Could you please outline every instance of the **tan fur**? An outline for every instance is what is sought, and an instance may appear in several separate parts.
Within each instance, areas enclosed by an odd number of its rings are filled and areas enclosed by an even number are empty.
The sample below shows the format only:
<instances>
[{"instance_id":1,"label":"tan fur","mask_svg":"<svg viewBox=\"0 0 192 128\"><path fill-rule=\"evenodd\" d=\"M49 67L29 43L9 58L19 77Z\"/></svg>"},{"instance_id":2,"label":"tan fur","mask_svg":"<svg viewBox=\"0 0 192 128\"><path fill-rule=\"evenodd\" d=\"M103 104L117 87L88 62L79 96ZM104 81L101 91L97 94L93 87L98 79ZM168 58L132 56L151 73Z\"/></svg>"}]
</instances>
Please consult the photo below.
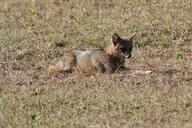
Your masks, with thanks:
<instances>
[{"instance_id":1,"label":"tan fur","mask_svg":"<svg viewBox=\"0 0 192 128\"><path fill-rule=\"evenodd\" d=\"M105 72L112 73L117 67L117 65L113 64L113 58L117 57L117 58L121 56L121 54L119 50L119 46L117 45L118 46L109 45L111 46L103 49L95 49L88 51L80 51L80 53L78 55L74 54L78 51L70 51L65 54L62 60L60 60L57 64L53 65L50 65L48 69L48 72L54 74L54 73L65 72L71 72L74 70L80 73L87 75L94 73L95 71L99 71L103 73ZM87 52L89 53L86 53Z\"/></svg>"}]
</instances>

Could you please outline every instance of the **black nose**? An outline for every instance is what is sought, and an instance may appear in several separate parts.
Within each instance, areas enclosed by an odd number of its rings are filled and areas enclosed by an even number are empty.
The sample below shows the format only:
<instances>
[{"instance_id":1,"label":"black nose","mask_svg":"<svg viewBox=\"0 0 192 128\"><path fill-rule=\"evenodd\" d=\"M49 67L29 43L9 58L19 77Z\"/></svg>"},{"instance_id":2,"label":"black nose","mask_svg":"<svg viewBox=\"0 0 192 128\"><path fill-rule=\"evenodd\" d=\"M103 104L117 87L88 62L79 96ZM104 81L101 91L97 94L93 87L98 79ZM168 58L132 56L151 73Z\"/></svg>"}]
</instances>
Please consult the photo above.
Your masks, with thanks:
<instances>
[{"instance_id":1,"label":"black nose","mask_svg":"<svg viewBox=\"0 0 192 128\"><path fill-rule=\"evenodd\" d=\"M133 55L129 54L128 58L132 58L130 57Z\"/></svg>"}]
</instances>

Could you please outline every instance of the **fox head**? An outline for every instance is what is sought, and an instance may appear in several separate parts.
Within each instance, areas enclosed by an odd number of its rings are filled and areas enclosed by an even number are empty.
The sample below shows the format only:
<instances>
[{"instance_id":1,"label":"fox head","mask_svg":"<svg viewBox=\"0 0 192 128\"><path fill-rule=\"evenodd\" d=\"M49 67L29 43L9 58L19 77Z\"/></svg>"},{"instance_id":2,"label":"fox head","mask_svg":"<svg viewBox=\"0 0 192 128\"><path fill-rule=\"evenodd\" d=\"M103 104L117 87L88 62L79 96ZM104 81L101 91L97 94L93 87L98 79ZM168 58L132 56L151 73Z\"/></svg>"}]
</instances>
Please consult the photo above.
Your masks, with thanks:
<instances>
[{"instance_id":1,"label":"fox head","mask_svg":"<svg viewBox=\"0 0 192 128\"><path fill-rule=\"evenodd\" d=\"M129 39L121 38L118 34L114 33L112 36L112 42L114 46L114 49L118 49L121 54L126 58L130 58L132 56L131 54L133 47L133 40L136 34L136 33L132 35Z\"/></svg>"}]
</instances>

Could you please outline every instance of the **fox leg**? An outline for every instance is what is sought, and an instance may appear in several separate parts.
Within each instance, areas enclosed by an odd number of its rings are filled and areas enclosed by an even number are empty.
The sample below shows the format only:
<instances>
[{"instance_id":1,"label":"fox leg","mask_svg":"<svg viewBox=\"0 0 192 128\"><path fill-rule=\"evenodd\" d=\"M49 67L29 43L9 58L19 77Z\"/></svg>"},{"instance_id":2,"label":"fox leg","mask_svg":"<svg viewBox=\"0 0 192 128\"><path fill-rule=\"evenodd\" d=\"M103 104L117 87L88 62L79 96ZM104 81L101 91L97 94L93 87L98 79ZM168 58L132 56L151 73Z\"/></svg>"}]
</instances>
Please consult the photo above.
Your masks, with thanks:
<instances>
[{"instance_id":1,"label":"fox leg","mask_svg":"<svg viewBox=\"0 0 192 128\"><path fill-rule=\"evenodd\" d=\"M99 60L93 57L92 59L91 57L91 62L94 68L96 68L96 70L98 70L100 72L104 73L106 70L104 65L99 61L97 61Z\"/></svg>"},{"instance_id":2,"label":"fox leg","mask_svg":"<svg viewBox=\"0 0 192 128\"><path fill-rule=\"evenodd\" d=\"M100 73L101 71L102 73L106 72L106 68L105 67L102 63L98 62L96 64L97 71L98 69Z\"/></svg>"},{"instance_id":3,"label":"fox leg","mask_svg":"<svg viewBox=\"0 0 192 128\"><path fill-rule=\"evenodd\" d=\"M104 66L106 70L105 72L109 74L113 73L114 71L112 64L110 62L106 62L105 64L104 62Z\"/></svg>"},{"instance_id":4,"label":"fox leg","mask_svg":"<svg viewBox=\"0 0 192 128\"><path fill-rule=\"evenodd\" d=\"M94 60L94 65L96 68L98 70L103 73L107 73L110 74L114 72L112 65L109 61L101 62L97 60Z\"/></svg>"}]
</instances>

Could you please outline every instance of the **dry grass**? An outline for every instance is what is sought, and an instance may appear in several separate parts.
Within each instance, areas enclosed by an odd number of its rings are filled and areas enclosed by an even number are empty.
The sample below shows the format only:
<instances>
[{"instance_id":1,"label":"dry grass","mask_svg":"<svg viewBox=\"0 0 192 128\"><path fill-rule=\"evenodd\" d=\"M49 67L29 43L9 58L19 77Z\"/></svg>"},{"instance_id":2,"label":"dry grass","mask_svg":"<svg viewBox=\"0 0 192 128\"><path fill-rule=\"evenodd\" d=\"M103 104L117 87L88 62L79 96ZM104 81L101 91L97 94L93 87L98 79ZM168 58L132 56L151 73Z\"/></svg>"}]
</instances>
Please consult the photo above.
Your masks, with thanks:
<instances>
[{"instance_id":1,"label":"dry grass","mask_svg":"<svg viewBox=\"0 0 192 128\"><path fill-rule=\"evenodd\" d=\"M0 127L4 128L11 127L75 127L79 128L84 127L94 128L107 127L115 128L126 127L179 127L187 128L192 127L192 37L192 4L191 0L120 0L106 0L102 1L90 0L44 0L40 1L32 0L1 0L0 3ZM53 63L59 59L62 55L63 50L71 48L78 49L86 49L105 46L111 39L111 35L116 32L123 36L127 36L135 32L139 33L136 40L132 59L128 60L125 65L131 69L116 73L112 75L98 74L91 77L85 77L74 74L67 76L52 76L48 74L46 70L49 64ZM153 71L150 73L144 73L140 71Z\"/></svg>"}]
</instances>

